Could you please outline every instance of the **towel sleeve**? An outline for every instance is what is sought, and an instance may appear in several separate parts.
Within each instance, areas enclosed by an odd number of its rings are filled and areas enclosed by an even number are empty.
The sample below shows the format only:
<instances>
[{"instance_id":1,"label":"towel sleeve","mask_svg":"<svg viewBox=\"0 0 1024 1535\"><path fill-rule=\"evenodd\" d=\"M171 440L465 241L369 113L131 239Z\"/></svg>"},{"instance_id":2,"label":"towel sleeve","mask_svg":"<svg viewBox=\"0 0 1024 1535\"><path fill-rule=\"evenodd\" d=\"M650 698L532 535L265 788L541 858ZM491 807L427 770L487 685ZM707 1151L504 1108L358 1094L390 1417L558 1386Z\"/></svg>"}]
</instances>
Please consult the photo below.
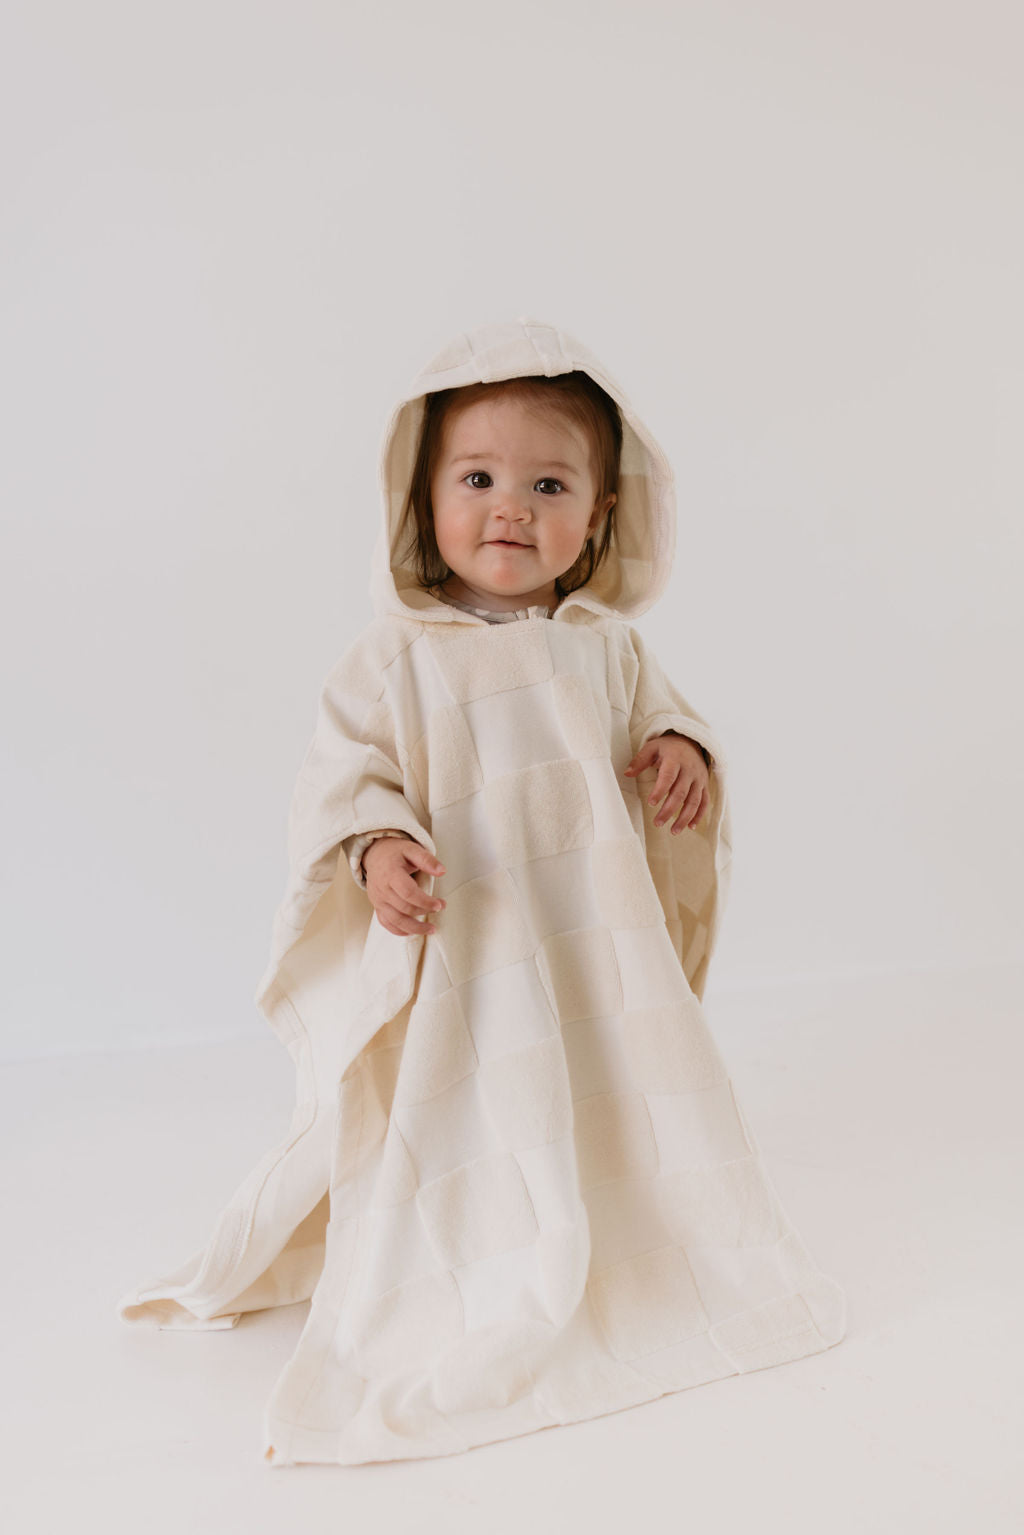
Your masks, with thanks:
<instances>
[{"instance_id":1,"label":"towel sleeve","mask_svg":"<svg viewBox=\"0 0 1024 1535\"><path fill-rule=\"evenodd\" d=\"M629 726L631 754L635 755L651 738L669 733L681 734L700 747L710 772L725 766L721 744L706 721L686 699L665 673L653 650L644 640L637 629L629 627L629 636L637 664L636 681L631 703Z\"/></svg>"}]
</instances>

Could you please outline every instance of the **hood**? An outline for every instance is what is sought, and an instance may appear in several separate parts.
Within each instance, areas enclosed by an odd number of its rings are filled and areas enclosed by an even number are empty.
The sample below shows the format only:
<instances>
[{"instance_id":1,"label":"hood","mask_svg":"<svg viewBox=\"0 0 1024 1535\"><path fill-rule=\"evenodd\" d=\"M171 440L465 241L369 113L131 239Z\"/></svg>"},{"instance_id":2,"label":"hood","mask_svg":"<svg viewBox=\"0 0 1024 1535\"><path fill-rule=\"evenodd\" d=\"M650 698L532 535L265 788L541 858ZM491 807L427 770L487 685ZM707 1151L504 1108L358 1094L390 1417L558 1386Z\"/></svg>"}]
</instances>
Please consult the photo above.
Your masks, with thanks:
<instances>
[{"instance_id":1,"label":"hood","mask_svg":"<svg viewBox=\"0 0 1024 1535\"><path fill-rule=\"evenodd\" d=\"M412 381L393 410L380 446L379 471L383 520L374 549L370 593L375 615L393 614L438 622L482 622L421 588L414 570L398 561L397 552L408 548L410 532L401 522L414 465L427 395L435 391L529 375L553 376L575 370L585 371L618 405L622 420L623 438L614 533L604 561L589 583L566 596L555 611L558 617L574 606L604 616L631 621L655 603L666 585L674 554L676 521L673 472L663 451L633 410L621 387L586 347L563 330L535 319L521 318L515 321L485 324L458 336L441 350Z\"/></svg>"}]
</instances>

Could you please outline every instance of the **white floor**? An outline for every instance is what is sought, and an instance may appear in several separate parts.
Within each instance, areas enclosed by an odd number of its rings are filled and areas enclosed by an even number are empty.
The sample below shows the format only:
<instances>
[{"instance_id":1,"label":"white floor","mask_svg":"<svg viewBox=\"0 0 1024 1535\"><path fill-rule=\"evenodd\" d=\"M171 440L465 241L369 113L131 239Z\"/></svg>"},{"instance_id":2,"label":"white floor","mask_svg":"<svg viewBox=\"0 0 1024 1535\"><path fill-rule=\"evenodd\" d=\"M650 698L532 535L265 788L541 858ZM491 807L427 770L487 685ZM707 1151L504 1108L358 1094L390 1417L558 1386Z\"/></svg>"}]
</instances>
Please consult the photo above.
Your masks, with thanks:
<instances>
[{"instance_id":1,"label":"white floor","mask_svg":"<svg viewBox=\"0 0 1024 1535\"><path fill-rule=\"evenodd\" d=\"M276 1040L147 1053L96 1054L12 1064L1 1069L6 1293L0 1518L15 1535L63 1529L178 1535L406 1531L513 1535L635 1530L835 1535L1021 1532L1024 1498L1017 1459L1024 1427L1021 1338L1022 990L1019 971L898 976L770 994L707 994L706 1011L785 1207L822 1267L847 1288L850 1330L842 1343L818 1356L666 1396L630 1410L437 1459L358 1467L271 1467L261 1459L262 1408L299 1335L308 1305L246 1315L234 1330L188 1334L129 1328L116 1317L116 1301L134 1282L173 1268L201 1246L230 1191L286 1130L294 1091L291 1062Z\"/></svg>"}]
</instances>

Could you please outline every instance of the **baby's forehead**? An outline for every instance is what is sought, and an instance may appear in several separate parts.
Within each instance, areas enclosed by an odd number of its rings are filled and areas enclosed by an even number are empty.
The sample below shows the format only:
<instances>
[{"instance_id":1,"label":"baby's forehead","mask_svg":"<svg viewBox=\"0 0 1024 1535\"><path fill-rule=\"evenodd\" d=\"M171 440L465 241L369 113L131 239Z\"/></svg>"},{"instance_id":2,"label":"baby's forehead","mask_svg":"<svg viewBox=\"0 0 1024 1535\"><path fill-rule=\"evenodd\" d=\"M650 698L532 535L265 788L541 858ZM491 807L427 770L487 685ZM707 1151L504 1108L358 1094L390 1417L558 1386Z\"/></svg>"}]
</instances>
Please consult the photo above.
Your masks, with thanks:
<instances>
[{"instance_id":1,"label":"baby's forehead","mask_svg":"<svg viewBox=\"0 0 1024 1535\"><path fill-rule=\"evenodd\" d=\"M511 459L521 454L561 455L562 468L582 469L589 460L589 446L586 433L560 409L532 404L512 396L472 401L452 412L445 422L442 437L442 451L449 458L460 456L475 458Z\"/></svg>"}]
</instances>

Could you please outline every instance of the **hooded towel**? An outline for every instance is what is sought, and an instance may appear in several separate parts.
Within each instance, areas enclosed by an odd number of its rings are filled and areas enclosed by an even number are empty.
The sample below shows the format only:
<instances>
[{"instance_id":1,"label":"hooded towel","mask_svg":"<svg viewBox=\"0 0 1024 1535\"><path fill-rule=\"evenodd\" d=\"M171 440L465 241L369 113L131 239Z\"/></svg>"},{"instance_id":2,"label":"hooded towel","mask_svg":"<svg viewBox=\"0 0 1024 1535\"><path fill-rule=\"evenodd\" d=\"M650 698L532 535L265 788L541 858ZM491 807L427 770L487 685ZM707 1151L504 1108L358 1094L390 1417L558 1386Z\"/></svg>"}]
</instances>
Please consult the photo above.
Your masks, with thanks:
<instances>
[{"instance_id":1,"label":"hooded towel","mask_svg":"<svg viewBox=\"0 0 1024 1535\"><path fill-rule=\"evenodd\" d=\"M264 1457L272 1464L365 1462L441 1455L626 1408L691 1386L800 1358L832 1346L845 1334L845 1292L819 1269L783 1210L700 1005L726 894L731 853L725 751L705 720L681 695L633 624L664 591L676 542L673 476L664 453L597 358L563 330L526 318L471 330L436 355L395 405L380 447L382 518L370 574L374 618L329 671L288 814L289 875L255 1002L293 1060L297 1098L290 1128L230 1197L205 1247L172 1274L148 1280L118 1303L122 1320L167 1329L233 1328L244 1313L309 1300L305 1327L265 1406ZM551 612L495 624L424 589L402 558L410 539L402 521L426 398L432 391L526 375L551 375L584 370L618 403L624 431L614 539L602 568ZM396 936L382 927L343 853L346 840L385 827L411 836L441 860L446 874L416 878L447 901L434 934ZM644 742L669 730L688 736L710 753L710 805L698 826L673 836L647 802L656 772L623 773Z\"/></svg>"}]
</instances>

